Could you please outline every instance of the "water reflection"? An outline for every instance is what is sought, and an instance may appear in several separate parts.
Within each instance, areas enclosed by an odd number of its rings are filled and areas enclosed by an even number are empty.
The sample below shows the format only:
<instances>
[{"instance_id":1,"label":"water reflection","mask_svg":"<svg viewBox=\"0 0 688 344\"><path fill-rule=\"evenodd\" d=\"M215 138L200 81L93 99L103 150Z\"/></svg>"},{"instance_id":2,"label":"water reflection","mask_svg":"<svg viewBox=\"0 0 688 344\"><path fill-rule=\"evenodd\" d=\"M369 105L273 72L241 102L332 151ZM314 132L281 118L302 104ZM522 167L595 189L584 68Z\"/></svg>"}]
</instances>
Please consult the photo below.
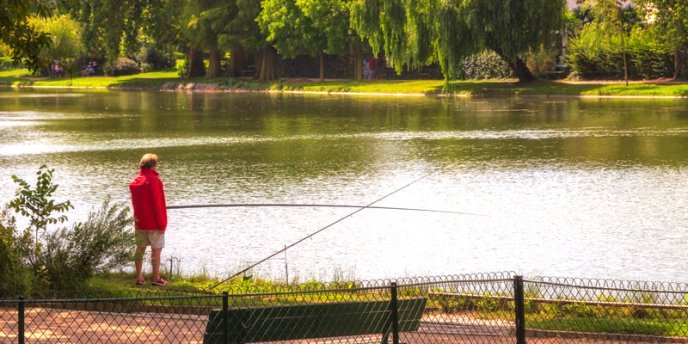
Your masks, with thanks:
<instances>
[{"instance_id":1,"label":"water reflection","mask_svg":"<svg viewBox=\"0 0 688 344\"><path fill-rule=\"evenodd\" d=\"M382 98L256 94L211 94L96 92L67 93L0 91L0 200L10 200L14 188L9 175L30 178L42 162L54 168L62 197L71 199L77 207L73 220L81 218L107 195L127 202L129 183L140 155L153 150L164 160L161 170L171 204L288 202L293 203L347 203L366 204L423 175L430 176L383 201L381 205L446 209L488 215L482 217L367 210L289 251L290 275L331 278L334 271L347 271L359 278L511 270L527 273L600 277L676 280L688 266L681 254L686 238L686 152L688 148L688 102L681 100L613 100L529 98L491 99ZM243 209L171 210L171 226L167 254L182 257L182 267L190 273L204 268L213 273L224 273L250 261L258 260L347 213L346 209L310 208L259 208ZM282 257L260 267L258 272L280 276L285 272Z\"/></svg>"}]
</instances>

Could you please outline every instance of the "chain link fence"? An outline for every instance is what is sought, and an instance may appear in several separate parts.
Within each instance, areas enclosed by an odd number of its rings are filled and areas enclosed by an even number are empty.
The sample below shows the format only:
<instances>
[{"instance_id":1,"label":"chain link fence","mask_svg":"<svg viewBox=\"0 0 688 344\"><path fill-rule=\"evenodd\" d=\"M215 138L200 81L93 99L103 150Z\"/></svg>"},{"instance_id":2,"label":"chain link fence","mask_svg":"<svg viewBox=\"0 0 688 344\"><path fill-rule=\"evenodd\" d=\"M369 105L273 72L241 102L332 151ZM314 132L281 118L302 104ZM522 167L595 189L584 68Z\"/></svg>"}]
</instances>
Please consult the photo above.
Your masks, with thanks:
<instances>
[{"instance_id":1,"label":"chain link fence","mask_svg":"<svg viewBox=\"0 0 688 344\"><path fill-rule=\"evenodd\" d=\"M115 298L94 294L47 294L31 299L0 299L0 343L243 343L266 342L313 343L579 343L659 342L688 343L688 284L540 277L524 278L509 272L498 273L326 283L308 283L295 286L246 287L239 290L227 290L220 294L191 294L172 289L157 290L150 294L140 292Z\"/></svg>"}]
</instances>

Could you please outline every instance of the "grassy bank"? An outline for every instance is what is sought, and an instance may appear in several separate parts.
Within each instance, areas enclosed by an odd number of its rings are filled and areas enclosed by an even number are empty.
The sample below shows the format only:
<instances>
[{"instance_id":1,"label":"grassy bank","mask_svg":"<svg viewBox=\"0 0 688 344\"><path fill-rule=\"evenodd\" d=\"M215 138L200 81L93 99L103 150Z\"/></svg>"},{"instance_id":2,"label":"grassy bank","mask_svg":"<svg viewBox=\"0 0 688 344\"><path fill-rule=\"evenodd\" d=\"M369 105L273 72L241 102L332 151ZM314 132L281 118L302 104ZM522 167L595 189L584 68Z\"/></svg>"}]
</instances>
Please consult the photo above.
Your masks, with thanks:
<instances>
[{"instance_id":1,"label":"grassy bank","mask_svg":"<svg viewBox=\"0 0 688 344\"><path fill-rule=\"evenodd\" d=\"M373 81L327 80L323 82L309 79L293 79L265 82L244 78L180 78L175 71L151 72L128 76L110 77L105 76L65 78L40 78L30 76L25 69L0 71L0 85L19 87L65 87L121 89L206 91L282 91L305 92L334 92L396 94L433 95L443 93L443 80L377 80ZM532 95L595 96L688 97L688 83L680 83L660 81L652 82L634 82L627 86L622 82L587 82L543 81L527 84L521 84L511 80L469 80L452 82L447 93L451 95Z\"/></svg>"},{"instance_id":2,"label":"grassy bank","mask_svg":"<svg viewBox=\"0 0 688 344\"><path fill-rule=\"evenodd\" d=\"M125 297L218 294L226 290L230 294L253 294L240 301L252 306L284 304L296 304L355 300L366 301L387 299L388 295L376 289L357 289L351 292L346 289L365 287L365 282L339 282L323 283L312 281L288 285L278 281L237 278L210 291L210 287L217 283L217 279L201 276L174 279L172 285L166 287L134 286L134 276L130 273L116 273L97 276L89 284L89 292L100 297ZM527 329L582 332L684 337L688 336L688 321L685 316L685 309L663 309L654 305L654 300L648 298L646 307L639 304L633 297L616 299L605 297L601 299L616 304L602 304L591 302L560 304L554 300L546 303L526 301L525 313ZM503 294L479 294L441 295L432 292L445 290L440 286L400 287L399 296L403 298L420 296L428 298L425 313L429 316L471 318L477 320L500 320L506 322L514 322L514 306L512 301L502 299ZM141 301L150 306L179 305L194 305L195 299L166 299ZM210 298L203 301L219 306L220 298ZM285 291L319 291L316 293L285 293ZM542 300L542 296L534 294L527 297Z\"/></svg>"}]
</instances>

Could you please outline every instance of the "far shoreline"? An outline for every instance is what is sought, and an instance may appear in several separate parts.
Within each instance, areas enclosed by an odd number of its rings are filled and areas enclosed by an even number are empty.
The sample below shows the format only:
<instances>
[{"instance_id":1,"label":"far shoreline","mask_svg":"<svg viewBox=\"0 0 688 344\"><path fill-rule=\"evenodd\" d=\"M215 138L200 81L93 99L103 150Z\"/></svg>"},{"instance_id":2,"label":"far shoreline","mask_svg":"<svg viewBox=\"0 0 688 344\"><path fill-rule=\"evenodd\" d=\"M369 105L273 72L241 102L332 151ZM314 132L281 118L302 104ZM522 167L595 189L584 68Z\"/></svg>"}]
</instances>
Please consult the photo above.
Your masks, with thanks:
<instances>
[{"instance_id":1,"label":"far shoreline","mask_svg":"<svg viewBox=\"0 0 688 344\"><path fill-rule=\"evenodd\" d=\"M384 97L455 97L459 98L474 97L510 97L519 96L553 98L626 99L688 99L688 82L678 82L671 80L655 80L633 81L626 87L624 81L612 80L587 81L547 80L539 80L532 83L518 83L515 79L461 80L451 81L447 90L443 80L386 80L356 81L344 79L328 79L324 81L303 78L262 81L246 78L179 78L174 71L152 72L120 77L96 76L71 78L40 78L28 76L25 70L0 71L0 87L15 89L96 90L109 91L150 92L228 93L312 94L317 95L334 95Z\"/></svg>"}]
</instances>

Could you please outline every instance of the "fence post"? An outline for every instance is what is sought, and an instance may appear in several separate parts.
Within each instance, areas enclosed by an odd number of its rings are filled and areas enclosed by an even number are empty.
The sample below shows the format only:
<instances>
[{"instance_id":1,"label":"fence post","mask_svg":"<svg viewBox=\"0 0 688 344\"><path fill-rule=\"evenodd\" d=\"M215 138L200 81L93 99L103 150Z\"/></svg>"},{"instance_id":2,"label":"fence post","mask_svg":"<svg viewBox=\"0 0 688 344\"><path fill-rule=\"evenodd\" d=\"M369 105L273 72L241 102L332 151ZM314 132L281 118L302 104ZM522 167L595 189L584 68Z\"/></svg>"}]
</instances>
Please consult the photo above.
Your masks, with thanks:
<instances>
[{"instance_id":1,"label":"fence post","mask_svg":"<svg viewBox=\"0 0 688 344\"><path fill-rule=\"evenodd\" d=\"M390 303L391 311L391 318L392 332L393 344L399 344L399 334L398 311L398 306L397 287L397 283L392 281L391 286L391 305Z\"/></svg>"},{"instance_id":2,"label":"fence post","mask_svg":"<svg viewBox=\"0 0 688 344\"><path fill-rule=\"evenodd\" d=\"M516 341L517 344L526 344L525 314L524 295L523 276L514 276L514 290L515 312Z\"/></svg>"},{"instance_id":3,"label":"fence post","mask_svg":"<svg viewBox=\"0 0 688 344\"><path fill-rule=\"evenodd\" d=\"M228 344L229 342L228 313L228 292L223 292L222 301L222 315L223 337L223 342L224 344Z\"/></svg>"},{"instance_id":4,"label":"fence post","mask_svg":"<svg viewBox=\"0 0 688 344\"><path fill-rule=\"evenodd\" d=\"M20 344L24 344L25 342L25 304L24 297L19 297L18 304L18 343Z\"/></svg>"}]
</instances>

